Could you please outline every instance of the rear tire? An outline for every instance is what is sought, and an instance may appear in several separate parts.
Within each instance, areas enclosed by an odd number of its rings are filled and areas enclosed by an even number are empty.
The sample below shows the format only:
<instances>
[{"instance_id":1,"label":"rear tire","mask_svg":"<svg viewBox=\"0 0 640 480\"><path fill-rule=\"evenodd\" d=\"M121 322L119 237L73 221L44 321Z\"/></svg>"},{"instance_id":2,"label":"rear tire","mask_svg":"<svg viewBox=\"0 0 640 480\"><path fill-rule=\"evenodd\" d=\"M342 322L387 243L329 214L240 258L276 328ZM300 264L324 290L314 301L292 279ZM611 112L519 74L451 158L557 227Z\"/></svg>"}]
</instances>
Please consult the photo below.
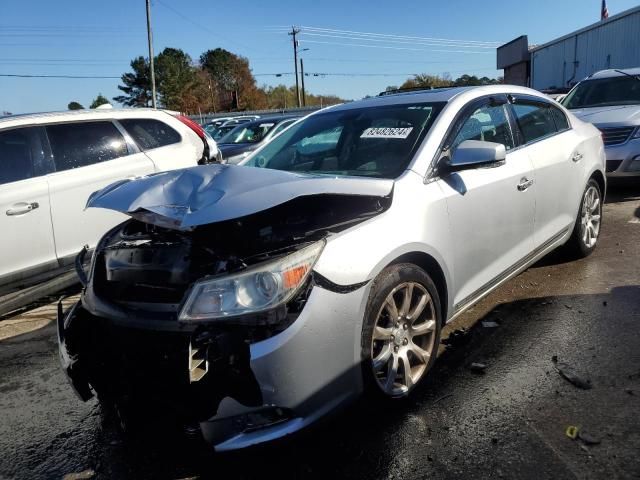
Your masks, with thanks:
<instances>
[{"instance_id":1,"label":"rear tire","mask_svg":"<svg viewBox=\"0 0 640 480\"><path fill-rule=\"evenodd\" d=\"M566 245L567 253L573 258L583 258L588 256L595 250L601 229L602 217L602 196L600 188L598 184L594 179L590 179L587 184L582 196L573 232Z\"/></svg>"},{"instance_id":2,"label":"rear tire","mask_svg":"<svg viewBox=\"0 0 640 480\"><path fill-rule=\"evenodd\" d=\"M434 283L425 271L413 264L404 263L390 266L381 272L373 283L364 319L361 342L363 371L366 392L379 398L402 398L407 396L424 380L436 359L440 336L442 321L439 295Z\"/></svg>"}]
</instances>

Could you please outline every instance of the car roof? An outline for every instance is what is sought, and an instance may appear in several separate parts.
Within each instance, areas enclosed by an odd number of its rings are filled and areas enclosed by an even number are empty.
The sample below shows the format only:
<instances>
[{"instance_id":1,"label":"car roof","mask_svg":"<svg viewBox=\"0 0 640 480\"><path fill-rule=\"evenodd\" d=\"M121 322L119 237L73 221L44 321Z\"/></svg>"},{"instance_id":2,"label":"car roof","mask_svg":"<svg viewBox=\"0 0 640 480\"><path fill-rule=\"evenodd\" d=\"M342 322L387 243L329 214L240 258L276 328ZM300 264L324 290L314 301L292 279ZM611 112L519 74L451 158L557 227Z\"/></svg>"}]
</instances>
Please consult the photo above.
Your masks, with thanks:
<instances>
[{"instance_id":1,"label":"car roof","mask_svg":"<svg viewBox=\"0 0 640 480\"><path fill-rule=\"evenodd\" d=\"M535 90L526 87L504 84L467 87L452 87L432 89L400 91L396 93L386 93L382 95L328 107L321 111L337 111L354 109L359 108L368 108L391 105L396 105L420 103L450 103L454 98L463 97L469 99L486 95L499 94L503 93L526 94L545 98L545 95Z\"/></svg>"},{"instance_id":2,"label":"car roof","mask_svg":"<svg viewBox=\"0 0 640 480\"><path fill-rule=\"evenodd\" d=\"M301 116L293 115L283 115L285 116L264 117L248 122L242 123L237 126L240 127L245 127L263 124L264 123L272 123L276 124L286 120L297 119Z\"/></svg>"},{"instance_id":3,"label":"car roof","mask_svg":"<svg viewBox=\"0 0 640 480\"><path fill-rule=\"evenodd\" d=\"M637 76L640 75L640 66L635 68L619 69L611 69L601 70L594 73L586 78L589 79L608 78L624 76L626 75L624 74Z\"/></svg>"},{"instance_id":4,"label":"car roof","mask_svg":"<svg viewBox=\"0 0 640 480\"><path fill-rule=\"evenodd\" d=\"M0 128L32 124L43 124L57 122L68 122L96 119L112 119L137 117L156 118L160 115L172 115L169 111L160 109L144 108L115 108L113 109L89 109L66 111L34 113L12 115L4 117L0 117Z\"/></svg>"}]
</instances>

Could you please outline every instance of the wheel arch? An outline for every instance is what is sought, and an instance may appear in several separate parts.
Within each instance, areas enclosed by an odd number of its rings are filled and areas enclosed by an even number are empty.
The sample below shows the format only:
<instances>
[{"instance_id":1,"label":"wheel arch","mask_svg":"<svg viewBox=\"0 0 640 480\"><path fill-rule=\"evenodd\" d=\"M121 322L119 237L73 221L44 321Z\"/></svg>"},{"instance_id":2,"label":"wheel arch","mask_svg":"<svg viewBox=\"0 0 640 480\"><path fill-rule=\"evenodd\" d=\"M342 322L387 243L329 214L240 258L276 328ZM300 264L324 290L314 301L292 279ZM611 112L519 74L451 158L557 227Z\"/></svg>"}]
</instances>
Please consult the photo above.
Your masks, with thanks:
<instances>
[{"instance_id":1,"label":"wheel arch","mask_svg":"<svg viewBox=\"0 0 640 480\"><path fill-rule=\"evenodd\" d=\"M403 263L410 263L416 265L426 271L433 281L437 289L440 300L440 304L442 315L442 325L446 324L449 309L448 300L449 292L446 277L444 271L436 259L432 256L424 252L416 251L411 251L403 254L393 260L388 266Z\"/></svg>"},{"instance_id":2,"label":"wheel arch","mask_svg":"<svg viewBox=\"0 0 640 480\"><path fill-rule=\"evenodd\" d=\"M600 170L596 170L591 174L592 175L588 178L593 179L597 182L601 192L603 202L606 194L606 178L604 174Z\"/></svg>"}]
</instances>

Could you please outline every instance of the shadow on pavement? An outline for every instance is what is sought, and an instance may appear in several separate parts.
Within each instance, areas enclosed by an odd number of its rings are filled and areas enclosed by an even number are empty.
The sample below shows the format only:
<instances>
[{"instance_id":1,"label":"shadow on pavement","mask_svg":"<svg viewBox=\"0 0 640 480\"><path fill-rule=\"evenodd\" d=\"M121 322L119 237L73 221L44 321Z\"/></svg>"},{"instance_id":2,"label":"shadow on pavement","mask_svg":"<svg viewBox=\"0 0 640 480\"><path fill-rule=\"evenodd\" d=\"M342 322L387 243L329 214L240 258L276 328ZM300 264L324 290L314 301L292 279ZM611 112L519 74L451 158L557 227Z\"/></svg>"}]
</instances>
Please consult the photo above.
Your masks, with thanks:
<instances>
[{"instance_id":1,"label":"shadow on pavement","mask_svg":"<svg viewBox=\"0 0 640 480\"><path fill-rule=\"evenodd\" d=\"M630 178L607 179L607 189L605 203L616 203L636 200L640 199L640 177Z\"/></svg>"},{"instance_id":2,"label":"shadow on pavement","mask_svg":"<svg viewBox=\"0 0 640 480\"><path fill-rule=\"evenodd\" d=\"M640 286L614 288L610 294L564 296L530 299L500 304L468 330L454 332L425 384L409 400L382 403L363 400L321 424L290 439L234 453L214 454L209 445L164 433L162 417L144 438L108 443L115 435L115 427L107 420L101 435L107 444L96 469L98 477L107 478L302 478L490 478L502 476L509 478L626 477L640 474L640 462L634 453L640 448L637 413L640 385ZM579 391L556 373L551 358L555 356L574 366L593 382L593 390ZM568 422L587 426L602 439L602 445L587 448L563 436ZM474 373L468 368L472 361L487 365L485 373Z\"/></svg>"}]
</instances>

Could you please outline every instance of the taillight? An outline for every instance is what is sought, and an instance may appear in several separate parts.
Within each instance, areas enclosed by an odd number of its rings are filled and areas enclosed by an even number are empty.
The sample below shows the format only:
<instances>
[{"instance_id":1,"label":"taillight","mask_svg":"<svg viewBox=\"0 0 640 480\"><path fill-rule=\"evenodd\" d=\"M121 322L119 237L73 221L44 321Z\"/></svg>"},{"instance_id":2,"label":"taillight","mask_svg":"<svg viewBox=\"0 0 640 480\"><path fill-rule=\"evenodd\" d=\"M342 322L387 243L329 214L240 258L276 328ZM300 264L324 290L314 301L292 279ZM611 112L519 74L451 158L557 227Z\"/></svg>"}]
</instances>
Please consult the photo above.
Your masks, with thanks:
<instances>
[{"instance_id":1,"label":"taillight","mask_svg":"<svg viewBox=\"0 0 640 480\"><path fill-rule=\"evenodd\" d=\"M205 142L205 132L203 128L199 124L187 117L183 115L177 114L179 115L175 115L176 118L186 125L192 130Z\"/></svg>"}]
</instances>

